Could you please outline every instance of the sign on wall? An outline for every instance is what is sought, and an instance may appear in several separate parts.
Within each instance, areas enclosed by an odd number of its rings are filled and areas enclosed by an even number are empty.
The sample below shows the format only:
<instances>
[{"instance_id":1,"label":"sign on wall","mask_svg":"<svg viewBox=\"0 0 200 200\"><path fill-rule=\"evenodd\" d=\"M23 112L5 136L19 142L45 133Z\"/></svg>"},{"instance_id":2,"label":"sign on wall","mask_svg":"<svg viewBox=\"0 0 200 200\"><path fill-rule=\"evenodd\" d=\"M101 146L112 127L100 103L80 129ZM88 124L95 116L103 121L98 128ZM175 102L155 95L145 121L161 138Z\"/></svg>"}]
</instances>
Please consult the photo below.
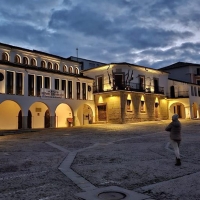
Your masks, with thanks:
<instances>
[{"instance_id":1,"label":"sign on wall","mask_svg":"<svg viewBox=\"0 0 200 200\"><path fill-rule=\"evenodd\" d=\"M64 91L62 90L55 90L49 89L41 88L40 92L41 98L64 98Z\"/></svg>"}]
</instances>

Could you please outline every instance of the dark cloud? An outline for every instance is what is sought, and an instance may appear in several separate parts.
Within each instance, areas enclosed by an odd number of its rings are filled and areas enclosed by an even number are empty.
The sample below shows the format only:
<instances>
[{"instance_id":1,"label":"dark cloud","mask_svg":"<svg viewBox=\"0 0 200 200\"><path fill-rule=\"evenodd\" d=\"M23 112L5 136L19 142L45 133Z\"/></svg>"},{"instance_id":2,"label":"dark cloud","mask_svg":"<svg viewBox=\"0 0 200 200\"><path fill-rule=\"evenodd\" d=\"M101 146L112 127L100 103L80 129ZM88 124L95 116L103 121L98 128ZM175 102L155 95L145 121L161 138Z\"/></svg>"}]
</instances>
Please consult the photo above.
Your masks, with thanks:
<instances>
[{"instance_id":1,"label":"dark cloud","mask_svg":"<svg viewBox=\"0 0 200 200\"><path fill-rule=\"evenodd\" d=\"M32 48L39 50L45 50L50 53L66 57L72 56L76 56L76 48L79 48L79 55L84 58L91 59L103 62L128 62L151 67L162 67L166 64L171 64L176 61L193 62L200 62L199 55L200 43L196 42L198 37L199 22L198 21L200 16L199 11L200 6L197 0L193 0L189 1L185 0L176 1L154 0L151 1L147 0L140 1L136 0L103 0L99 1L85 0L58 0L54 1L44 0L36 0L32 1L22 0L18 1L14 0L2 0L0 10L0 34L1 42Z\"/></svg>"}]
</instances>

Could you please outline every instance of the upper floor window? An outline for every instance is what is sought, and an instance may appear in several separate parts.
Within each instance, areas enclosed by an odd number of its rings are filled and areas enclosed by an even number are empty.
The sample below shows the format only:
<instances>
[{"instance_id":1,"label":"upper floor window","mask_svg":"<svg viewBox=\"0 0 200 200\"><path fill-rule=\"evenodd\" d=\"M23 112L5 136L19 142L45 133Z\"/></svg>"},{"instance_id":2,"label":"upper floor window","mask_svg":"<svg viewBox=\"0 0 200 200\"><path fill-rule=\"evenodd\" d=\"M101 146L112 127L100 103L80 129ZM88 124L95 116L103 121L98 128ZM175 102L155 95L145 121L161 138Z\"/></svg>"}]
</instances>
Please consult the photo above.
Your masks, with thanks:
<instances>
[{"instance_id":1,"label":"upper floor window","mask_svg":"<svg viewBox=\"0 0 200 200\"><path fill-rule=\"evenodd\" d=\"M9 60L8 54L4 52L3 54L2 52L2 60L6 61L10 61Z\"/></svg>"},{"instance_id":2,"label":"upper floor window","mask_svg":"<svg viewBox=\"0 0 200 200\"><path fill-rule=\"evenodd\" d=\"M41 67L44 68L46 67L46 65L45 61L41 61Z\"/></svg>"},{"instance_id":3,"label":"upper floor window","mask_svg":"<svg viewBox=\"0 0 200 200\"><path fill-rule=\"evenodd\" d=\"M191 96L194 96L194 90L192 85L191 88Z\"/></svg>"},{"instance_id":4,"label":"upper floor window","mask_svg":"<svg viewBox=\"0 0 200 200\"><path fill-rule=\"evenodd\" d=\"M63 72L67 72L67 66L65 64L63 67Z\"/></svg>"},{"instance_id":5,"label":"upper floor window","mask_svg":"<svg viewBox=\"0 0 200 200\"><path fill-rule=\"evenodd\" d=\"M36 66L36 61L33 57L31 60L31 66Z\"/></svg>"},{"instance_id":6,"label":"upper floor window","mask_svg":"<svg viewBox=\"0 0 200 200\"><path fill-rule=\"evenodd\" d=\"M196 84L200 85L200 80L196 80Z\"/></svg>"},{"instance_id":7,"label":"upper floor window","mask_svg":"<svg viewBox=\"0 0 200 200\"><path fill-rule=\"evenodd\" d=\"M44 86L46 89L50 89L50 77L44 77Z\"/></svg>"},{"instance_id":8,"label":"upper floor window","mask_svg":"<svg viewBox=\"0 0 200 200\"><path fill-rule=\"evenodd\" d=\"M16 63L20 63L20 56L18 55L16 55L14 61Z\"/></svg>"},{"instance_id":9,"label":"upper floor window","mask_svg":"<svg viewBox=\"0 0 200 200\"><path fill-rule=\"evenodd\" d=\"M58 64L56 62L54 65L54 70L59 70Z\"/></svg>"},{"instance_id":10,"label":"upper floor window","mask_svg":"<svg viewBox=\"0 0 200 200\"><path fill-rule=\"evenodd\" d=\"M200 68L197 68L197 75L200 75Z\"/></svg>"},{"instance_id":11,"label":"upper floor window","mask_svg":"<svg viewBox=\"0 0 200 200\"><path fill-rule=\"evenodd\" d=\"M71 66L69 68L69 73L73 73L73 70Z\"/></svg>"},{"instance_id":12,"label":"upper floor window","mask_svg":"<svg viewBox=\"0 0 200 200\"><path fill-rule=\"evenodd\" d=\"M23 57L23 64L29 65L28 64L28 58L27 57Z\"/></svg>"},{"instance_id":13,"label":"upper floor window","mask_svg":"<svg viewBox=\"0 0 200 200\"><path fill-rule=\"evenodd\" d=\"M78 68L75 68L75 74L79 74L79 72Z\"/></svg>"},{"instance_id":14,"label":"upper floor window","mask_svg":"<svg viewBox=\"0 0 200 200\"><path fill-rule=\"evenodd\" d=\"M52 63L50 62L48 62L48 69L52 69Z\"/></svg>"}]
</instances>

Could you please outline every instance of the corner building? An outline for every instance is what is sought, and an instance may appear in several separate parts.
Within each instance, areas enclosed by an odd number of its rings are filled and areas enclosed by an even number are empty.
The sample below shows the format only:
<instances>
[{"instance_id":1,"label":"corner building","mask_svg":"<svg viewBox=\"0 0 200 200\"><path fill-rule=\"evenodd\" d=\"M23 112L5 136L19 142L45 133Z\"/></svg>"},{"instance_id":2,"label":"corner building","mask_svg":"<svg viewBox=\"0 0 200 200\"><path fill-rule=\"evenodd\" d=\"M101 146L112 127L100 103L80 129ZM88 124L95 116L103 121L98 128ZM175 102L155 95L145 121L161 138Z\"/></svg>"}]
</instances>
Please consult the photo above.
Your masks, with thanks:
<instances>
[{"instance_id":1,"label":"corner building","mask_svg":"<svg viewBox=\"0 0 200 200\"><path fill-rule=\"evenodd\" d=\"M141 121L146 121L161 120L168 119L168 105L166 98L166 94L168 87L168 73L163 71L145 67L127 63L111 63L106 65L83 71L85 75L93 78L95 82L94 81L93 89L95 104L95 114L96 112L95 121L98 123L125 123Z\"/></svg>"},{"instance_id":2,"label":"corner building","mask_svg":"<svg viewBox=\"0 0 200 200\"><path fill-rule=\"evenodd\" d=\"M92 87L93 89L93 79L85 76L80 71L80 63L61 57L39 51L26 49L6 44L0 43L0 129L6 129L47 128L56 128L82 125L94 122L95 118L95 108Z\"/></svg>"}]
</instances>

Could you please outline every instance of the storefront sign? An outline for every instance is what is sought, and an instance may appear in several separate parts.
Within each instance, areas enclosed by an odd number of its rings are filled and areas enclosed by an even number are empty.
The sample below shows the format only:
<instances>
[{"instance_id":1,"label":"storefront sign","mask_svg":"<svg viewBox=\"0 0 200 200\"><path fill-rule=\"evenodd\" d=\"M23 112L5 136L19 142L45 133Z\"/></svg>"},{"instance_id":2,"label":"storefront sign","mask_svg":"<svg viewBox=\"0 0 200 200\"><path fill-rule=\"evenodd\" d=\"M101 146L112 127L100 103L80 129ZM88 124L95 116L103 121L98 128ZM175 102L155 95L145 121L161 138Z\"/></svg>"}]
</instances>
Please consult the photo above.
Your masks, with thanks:
<instances>
[{"instance_id":1,"label":"storefront sign","mask_svg":"<svg viewBox=\"0 0 200 200\"><path fill-rule=\"evenodd\" d=\"M41 88L40 92L41 98L64 98L64 91L62 90L55 90L49 89Z\"/></svg>"}]
</instances>

